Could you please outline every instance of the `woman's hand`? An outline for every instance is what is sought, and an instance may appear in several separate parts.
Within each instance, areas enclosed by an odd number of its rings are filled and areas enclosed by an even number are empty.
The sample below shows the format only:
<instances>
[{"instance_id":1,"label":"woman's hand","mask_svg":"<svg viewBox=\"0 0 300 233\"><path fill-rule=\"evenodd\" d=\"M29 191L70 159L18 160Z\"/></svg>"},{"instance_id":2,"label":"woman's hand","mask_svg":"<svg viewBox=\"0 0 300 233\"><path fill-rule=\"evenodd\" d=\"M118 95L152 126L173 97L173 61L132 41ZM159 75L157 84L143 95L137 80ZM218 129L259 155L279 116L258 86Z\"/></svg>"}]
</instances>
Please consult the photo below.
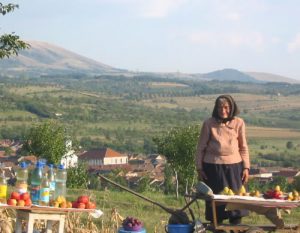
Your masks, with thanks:
<instances>
[{"instance_id":1,"label":"woman's hand","mask_svg":"<svg viewBox=\"0 0 300 233\"><path fill-rule=\"evenodd\" d=\"M198 180L202 181L200 180L206 180L207 178L207 177L204 171L202 170L197 170L198 176Z\"/></svg>"},{"instance_id":2,"label":"woman's hand","mask_svg":"<svg viewBox=\"0 0 300 233\"><path fill-rule=\"evenodd\" d=\"M243 184L246 184L248 182L249 176L249 168L248 170L247 168L243 170L242 179Z\"/></svg>"}]
</instances>

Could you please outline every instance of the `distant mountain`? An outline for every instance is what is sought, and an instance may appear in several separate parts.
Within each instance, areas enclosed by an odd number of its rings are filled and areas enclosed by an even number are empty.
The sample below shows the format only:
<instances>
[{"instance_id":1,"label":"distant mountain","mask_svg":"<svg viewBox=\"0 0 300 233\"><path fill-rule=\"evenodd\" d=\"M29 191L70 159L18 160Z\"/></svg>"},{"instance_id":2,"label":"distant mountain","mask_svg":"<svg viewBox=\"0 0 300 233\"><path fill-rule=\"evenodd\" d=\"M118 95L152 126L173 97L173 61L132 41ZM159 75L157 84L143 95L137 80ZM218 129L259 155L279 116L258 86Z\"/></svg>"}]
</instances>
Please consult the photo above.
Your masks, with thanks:
<instances>
[{"instance_id":1,"label":"distant mountain","mask_svg":"<svg viewBox=\"0 0 300 233\"><path fill-rule=\"evenodd\" d=\"M244 73L234 69L222 69L224 70L220 70L208 73L202 74L202 78L209 80L229 81L251 82L261 82L256 79Z\"/></svg>"},{"instance_id":2,"label":"distant mountain","mask_svg":"<svg viewBox=\"0 0 300 233\"><path fill-rule=\"evenodd\" d=\"M127 72L124 70L118 69L101 63L77 54L60 47L44 42L31 41L27 41L31 46L31 48L27 50L21 51L18 56L7 59L0 60L0 74L5 75L14 75L12 76L21 75L23 76L30 75L38 76L43 75L68 74L80 74L80 73L88 75L99 74L110 74L114 73Z\"/></svg>"},{"instance_id":3,"label":"distant mountain","mask_svg":"<svg viewBox=\"0 0 300 233\"><path fill-rule=\"evenodd\" d=\"M20 52L18 56L0 60L0 75L27 77L28 76L57 75L69 74L98 75L106 74L113 75L135 76L139 75L144 76L181 79L211 80L228 81L251 82L277 82L300 83L300 81L277 75L264 73L252 72L244 72L233 69L227 69L219 70L208 73L202 73L194 74L174 72L174 73L142 72L133 72L123 69L115 68L97 61L85 57L57 46L45 42L31 41L27 41L31 46L31 48Z\"/></svg>"},{"instance_id":4,"label":"distant mountain","mask_svg":"<svg viewBox=\"0 0 300 233\"><path fill-rule=\"evenodd\" d=\"M282 76L268 73L256 72L245 72L245 74L247 74L252 77L256 79L257 80L259 80L267 82L280 82L295 83L299 84L300 82L299 80L297 80Z\"/></svg>"}]
</instances>

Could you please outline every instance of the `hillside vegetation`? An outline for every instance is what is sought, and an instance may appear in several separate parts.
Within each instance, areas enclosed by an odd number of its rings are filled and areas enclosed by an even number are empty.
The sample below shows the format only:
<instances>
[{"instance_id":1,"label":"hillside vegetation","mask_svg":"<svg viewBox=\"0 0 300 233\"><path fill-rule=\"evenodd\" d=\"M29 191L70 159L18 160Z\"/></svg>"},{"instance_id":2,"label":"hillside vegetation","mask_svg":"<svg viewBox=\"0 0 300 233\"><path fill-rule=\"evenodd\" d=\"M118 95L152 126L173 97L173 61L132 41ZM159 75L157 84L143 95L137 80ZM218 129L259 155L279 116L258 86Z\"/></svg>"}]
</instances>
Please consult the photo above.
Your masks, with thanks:
<instances>
[{"instance_id":1,"label":"hillside vegetation","mask_svg":"<svg viewBox=\"0 0 300 233\"><path fill-rule=\"evenodd\" d=\"M252 83L205 81L165 78L143 75L135 77L113 76L97 76L93 77L77 75L69 76L45 76L38 78L14 78L2 77L0 85L0 116L1 138L8 138L21 139L32 125L43 120L53 118L63 123L68 129L70 134L74 135L85 149L104 146L108 146L121 151L150 153L156 151L152 138L174 127L185 126L199 124L206 118L210 116L215 99L219 94L230 93L235 97L241 110L240 116L244 118L247 124L247 131L253 158L257 158L262 152L262 148L269 148L268 153L284 154L290 158L292 163L300 164L298 160L300 131L300 85L283 83ZM285 144L292 140L294 147L287 149Z\"/></svg>"}]
</instances>

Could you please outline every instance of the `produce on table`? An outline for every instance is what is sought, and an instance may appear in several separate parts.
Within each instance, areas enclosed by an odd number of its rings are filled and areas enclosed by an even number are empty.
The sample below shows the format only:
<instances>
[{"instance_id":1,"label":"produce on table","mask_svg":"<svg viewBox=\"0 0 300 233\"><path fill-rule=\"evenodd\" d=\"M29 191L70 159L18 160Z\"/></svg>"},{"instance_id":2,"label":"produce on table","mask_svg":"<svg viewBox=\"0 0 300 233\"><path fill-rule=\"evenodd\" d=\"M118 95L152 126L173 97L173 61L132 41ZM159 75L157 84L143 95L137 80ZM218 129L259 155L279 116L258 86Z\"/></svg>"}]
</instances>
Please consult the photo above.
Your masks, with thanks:
<instances>
[{"instance_id":1,"label":"produce on table","mask_svg":"<svg viewBox=\"0 0 300 233\"><path fill-rule=\"evenodd\" d=\"M20 194L17 192L13 191L13 193L12 191L8 200L7 199L7 204L13 206L19 206L23 207L24 206L30 206L32 205L32 201L31 201L29 193L25 192L27 193Z\"/></svg>"},{"instance_id":2,"label":"produce on table","mask_svg":"<svg viewBox=\"0 0 300 233\"><path fill-rule=\"evenodd\" d=\"M123 220L122 224L123 228L127 231L138 231L143 227L143 223L139 220L137 218L131 217L125 217L127 218Z\"/></svg>"}]
</instances>

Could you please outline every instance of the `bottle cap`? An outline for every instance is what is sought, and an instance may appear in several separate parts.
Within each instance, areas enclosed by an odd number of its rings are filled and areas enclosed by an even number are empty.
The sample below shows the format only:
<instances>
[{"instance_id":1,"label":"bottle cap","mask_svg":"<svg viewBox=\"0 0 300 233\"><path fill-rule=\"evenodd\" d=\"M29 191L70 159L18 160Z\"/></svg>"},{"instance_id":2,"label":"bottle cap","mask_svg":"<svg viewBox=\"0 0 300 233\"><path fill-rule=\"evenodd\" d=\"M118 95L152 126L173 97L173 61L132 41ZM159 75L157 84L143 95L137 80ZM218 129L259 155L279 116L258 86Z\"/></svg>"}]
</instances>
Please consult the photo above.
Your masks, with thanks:
<instances>
[{"instance_id":1,"label":"bottle cap","mask_svg":"<svg viewBox=\"0 0 300 233\"><path fill-rule=\"evenodd\" d=\"M58 169L62 170L66 168L63 166L65 165L61 164L59 166L58 164Z\"/></svg>"},{"instance_id":2,"label":"bottle cap","mask_svg":"<svg viewBox=\"0 0 300 233\"><path fill-rule=\"evenodd\" d=\"M54 167L53 164L48 164L49 169L50 168L53 168Z\"/></svg>"},{"instance_id":3,"label":"bottle cap","mask_svg":"<svg viewBox=\"0 0 300 233\"><path fill-rule=\"evenodd\" d=\"M27 168L28 165L27 164L25 161L22 162L18 165L22 168Z\"/></svg>"}]
</instances>

